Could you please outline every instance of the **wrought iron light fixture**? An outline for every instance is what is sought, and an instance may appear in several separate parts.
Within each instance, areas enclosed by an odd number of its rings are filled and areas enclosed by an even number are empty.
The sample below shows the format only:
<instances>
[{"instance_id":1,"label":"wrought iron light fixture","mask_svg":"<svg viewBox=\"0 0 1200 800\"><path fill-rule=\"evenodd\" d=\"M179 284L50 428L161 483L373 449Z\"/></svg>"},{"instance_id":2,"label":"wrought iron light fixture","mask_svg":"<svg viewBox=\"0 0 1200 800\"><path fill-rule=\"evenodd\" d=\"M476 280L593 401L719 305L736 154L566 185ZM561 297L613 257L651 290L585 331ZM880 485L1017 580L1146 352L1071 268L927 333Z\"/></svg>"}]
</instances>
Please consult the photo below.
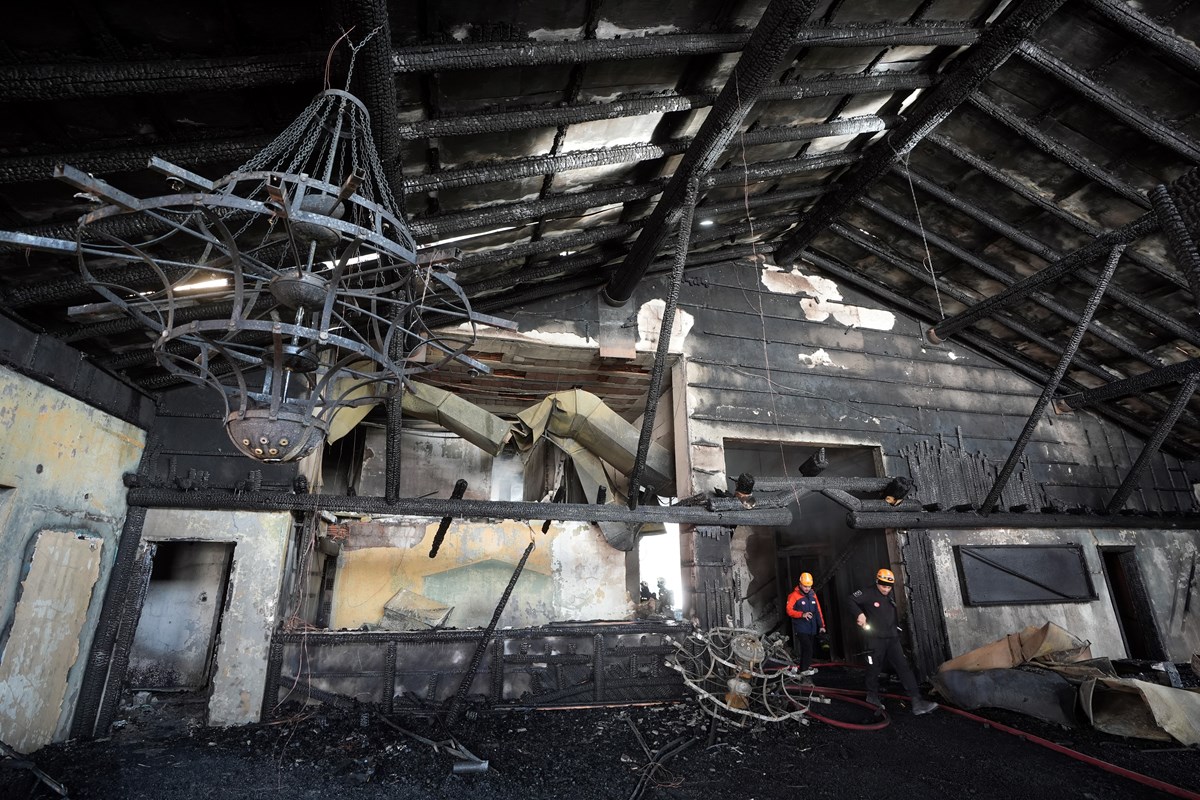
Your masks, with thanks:
<instances>
[{"instance_id":1,"label":"wrought iron light fixture","mask_svg":"<svg viewBox=\"0 0 1200 800\"><path fill-rule=\"evenodd\" d=\"M153 350L160 364L180 379L217 388L225 399L225 426L234 445L245 455L266 462L293 461L311 452L326 435L331 419L340 409L373 403L402 390L405 379L457 359L482 372L488 368L465 354L474 341L476 323L505 324L472 312L466 296L450 274L418 259L415 244L396 206L373 141L366 107L349 92L331 88L320 93L291 125L246 164L215 183L156 157L149 166L167 177L171 193L138 199L71 167L59 166L54 174L106 203L80 219L76 242L81 274L103 297L139 322L154 335ZM95 258L140 263L157 278L152 292L143 284L123 285L106 278L115 272L93 268ZM449 340L432 330L431 324L467 323L468 335Z\"/></svg>"}]
</instances>

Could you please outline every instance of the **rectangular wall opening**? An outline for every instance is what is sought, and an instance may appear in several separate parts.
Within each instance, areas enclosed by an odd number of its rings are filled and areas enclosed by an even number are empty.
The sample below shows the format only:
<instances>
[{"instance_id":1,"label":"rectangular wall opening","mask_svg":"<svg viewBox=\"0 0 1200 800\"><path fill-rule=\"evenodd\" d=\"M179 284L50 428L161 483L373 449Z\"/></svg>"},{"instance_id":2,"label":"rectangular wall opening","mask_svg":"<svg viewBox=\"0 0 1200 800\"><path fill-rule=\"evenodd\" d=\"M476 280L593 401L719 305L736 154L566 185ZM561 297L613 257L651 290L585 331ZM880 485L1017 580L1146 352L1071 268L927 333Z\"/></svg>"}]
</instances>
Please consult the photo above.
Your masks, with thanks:
<instances>
[{"instance_id":1,"label":"rectangular wall opening","mask_svg":"<svg viewBox=\"0 0 1200 800\"><path fill-rule=\"evenodd\" d=\"M1162 661L1168 659L1166 649L1156 624L1154 615L1136 557L1136 550L1131 547L1100 548L1106 579L1115 614L1130 658L1143 660Z\"/></svg>"}]
</instances>

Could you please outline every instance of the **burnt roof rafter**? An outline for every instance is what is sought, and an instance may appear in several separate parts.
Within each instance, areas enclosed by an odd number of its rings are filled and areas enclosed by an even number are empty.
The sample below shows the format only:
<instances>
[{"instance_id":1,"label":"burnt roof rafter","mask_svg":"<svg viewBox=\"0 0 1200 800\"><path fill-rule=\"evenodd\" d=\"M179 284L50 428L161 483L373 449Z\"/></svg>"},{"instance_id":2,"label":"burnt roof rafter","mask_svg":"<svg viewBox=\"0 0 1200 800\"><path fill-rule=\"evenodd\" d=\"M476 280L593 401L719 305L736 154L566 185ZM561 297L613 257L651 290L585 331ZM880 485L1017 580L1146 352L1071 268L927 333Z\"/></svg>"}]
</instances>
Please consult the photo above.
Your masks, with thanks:
<instances>
[{"instance_id":1,"label":"burnt roof rafter","mask_svg":"<svg viewBox=\"0 0 1200 800\"><path fill-rule=\"evenodd\" d=\"M1065 86L1088 98L1143 135L1194 163L1200 163L1200 143L1184 133L1145 114L1127 100L1118 96L1109 88L1102 85L1034 43L1027 41L1020 46L1019 54L1025 59L1059 80Z\"/></svg>"},{"instance_id":2,"label":"burnt roof rafter","mask_svg":"<svg viewBox=\"0 0 1200 800\"><path fill-rule=\"evenodd\" d=\"M700 179L711 170L728 145L771 78L783 57L793 47L797 32L810 15L816 4L815 0L771 0L720 93L666 187L620 269L614 275L605 289L605 299L617 306L628 301L652 260L673 228L681 212L688 185Z\"/></svg>"},{"instance_id":3,"label":"burnt roof rafter","mask_svg":"<svg viewBox=\"0 0 1200 800\"><path fill-rule=\"evenodd\" d=\"M1099 15L1125 32L1132 35L1153 46L1154 50L1191 73L1200 74L1200 49L1193 43L1179 37L1174 32L1151 19L1129 4L1120 0L1087 0L1087 4Z\"/></svg>"},{"instance_id":4,"label":"burnt roof rafter","mask_svg":"<svg viewBox=\"0 0 1200 800\"><path fill-rule=\"evenodd\" d=\"M1000 21L986 31L980 39L951 69L936 86L916 101L907 113L905 123L869 146L858 166L839 181L836 187L803 216L797 229L781 243L776 254L781 261L792 261L834 219L842 214L861 195L951 113L1016 51L1017 47L1057 10L1066 0L1024 0L1010 6Z\"/></svg>"}]
</instances>

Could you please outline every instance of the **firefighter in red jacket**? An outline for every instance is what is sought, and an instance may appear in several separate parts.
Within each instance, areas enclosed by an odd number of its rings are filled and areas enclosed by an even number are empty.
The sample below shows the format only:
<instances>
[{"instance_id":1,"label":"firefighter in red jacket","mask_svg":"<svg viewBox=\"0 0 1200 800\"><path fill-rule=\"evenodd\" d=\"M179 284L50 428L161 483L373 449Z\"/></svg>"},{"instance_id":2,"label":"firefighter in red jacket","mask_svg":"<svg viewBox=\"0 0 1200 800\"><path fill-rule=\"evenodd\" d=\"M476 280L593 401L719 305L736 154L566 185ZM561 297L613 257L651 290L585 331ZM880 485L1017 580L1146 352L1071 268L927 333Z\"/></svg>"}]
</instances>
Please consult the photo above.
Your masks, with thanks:
<instances>
[{"instance_id":1,"label":"firefighter in red jacket","mask_svg":"<svg viewBox=\"0 0 1200 800\"><path fill-rule=\"evenodd\" d=\"M895 583L895 576L891 570L884 568L877 571L875 586L855 591L851 596L850 601L859 611L856 621L867 635L869 647L868 666L866 675L867 701L880 709L884 708L879 692L879 678L882 667L887 663L895 671L911 700L913 714L927 714L937 708L936 704L921 697L916 679L901 648L895 601L891 594Z\"/></svg>"},{"instance_id":2,"label":"firefighter in red jacket","mask_svg":"<svg viewBox=\"0 0 1200 800\"><path fill-rule=\"evenodd\" d=\"M813 587L813 576L809 573L805 572L800 575L798 586L787 596L786 613L791 617L796 651L799 657L799 667L802 672L810 670L816 634L826 632L825 623L821 606Z\"/></svg>"}]
</instances>

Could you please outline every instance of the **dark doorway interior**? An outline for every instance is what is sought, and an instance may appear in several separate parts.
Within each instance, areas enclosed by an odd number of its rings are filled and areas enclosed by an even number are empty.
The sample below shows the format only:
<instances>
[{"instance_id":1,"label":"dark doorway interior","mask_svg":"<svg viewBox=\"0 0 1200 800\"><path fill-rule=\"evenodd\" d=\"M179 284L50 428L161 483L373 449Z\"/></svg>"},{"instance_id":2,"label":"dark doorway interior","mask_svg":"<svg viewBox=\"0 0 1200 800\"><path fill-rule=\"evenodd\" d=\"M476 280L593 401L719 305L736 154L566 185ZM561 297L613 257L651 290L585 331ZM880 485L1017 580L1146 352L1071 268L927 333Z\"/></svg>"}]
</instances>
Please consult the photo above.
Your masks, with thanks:
<instances>
[{"instance_id":1,"label":"dark doorway interior","mask_svg":"<svg viewBox=\"0 0 1200 800\"><path fill-rule=\"evenodd\" d=\"M841 660L858 658L865 647L846 598L856 588L870 585L876 570L891 563L884 530L852 530L846 524L846 512L842 507L817 492L798 497L791 505L794 521L786 528L752 533L745 550L752 582L742 590L760 618L780 614L779 629L791 634L790 619L782 613L787 597L803 571L813 573L828 628L831 658ZM797 477L799 466L820 448L816 447L727 441L725 445L727 475L734 477L745 471L757 477ZM825 447L829 467L821 473L823 477L876 477L878 472L874 447Z\"/></svg>"},{"instance_id":2,"label":"dark doorway interior","mask_svg":"<svg viewBox=\"0 0 1200 800\"><path fill-rule=\"evenodd\" d=\"M157 544L145 600L130 652L127 686L135 690L202 690L209 685L221 616L228 585L234 545L220 542L162 542Z\"/></svg>"},{"instance_id":3,"label":"dark doorway interior","mask_svg":"<svg viewBox=\"0 0 1200 800\"><path fill-rule=\"evenodd\" d=\"M1121 632L1130 658L1143 660L1162 661L1168 658L1165 646L1159 633L1137 561L1134 548L1130 547L1101 548L1105 575Z\"/></svg>"}]
</instances>

